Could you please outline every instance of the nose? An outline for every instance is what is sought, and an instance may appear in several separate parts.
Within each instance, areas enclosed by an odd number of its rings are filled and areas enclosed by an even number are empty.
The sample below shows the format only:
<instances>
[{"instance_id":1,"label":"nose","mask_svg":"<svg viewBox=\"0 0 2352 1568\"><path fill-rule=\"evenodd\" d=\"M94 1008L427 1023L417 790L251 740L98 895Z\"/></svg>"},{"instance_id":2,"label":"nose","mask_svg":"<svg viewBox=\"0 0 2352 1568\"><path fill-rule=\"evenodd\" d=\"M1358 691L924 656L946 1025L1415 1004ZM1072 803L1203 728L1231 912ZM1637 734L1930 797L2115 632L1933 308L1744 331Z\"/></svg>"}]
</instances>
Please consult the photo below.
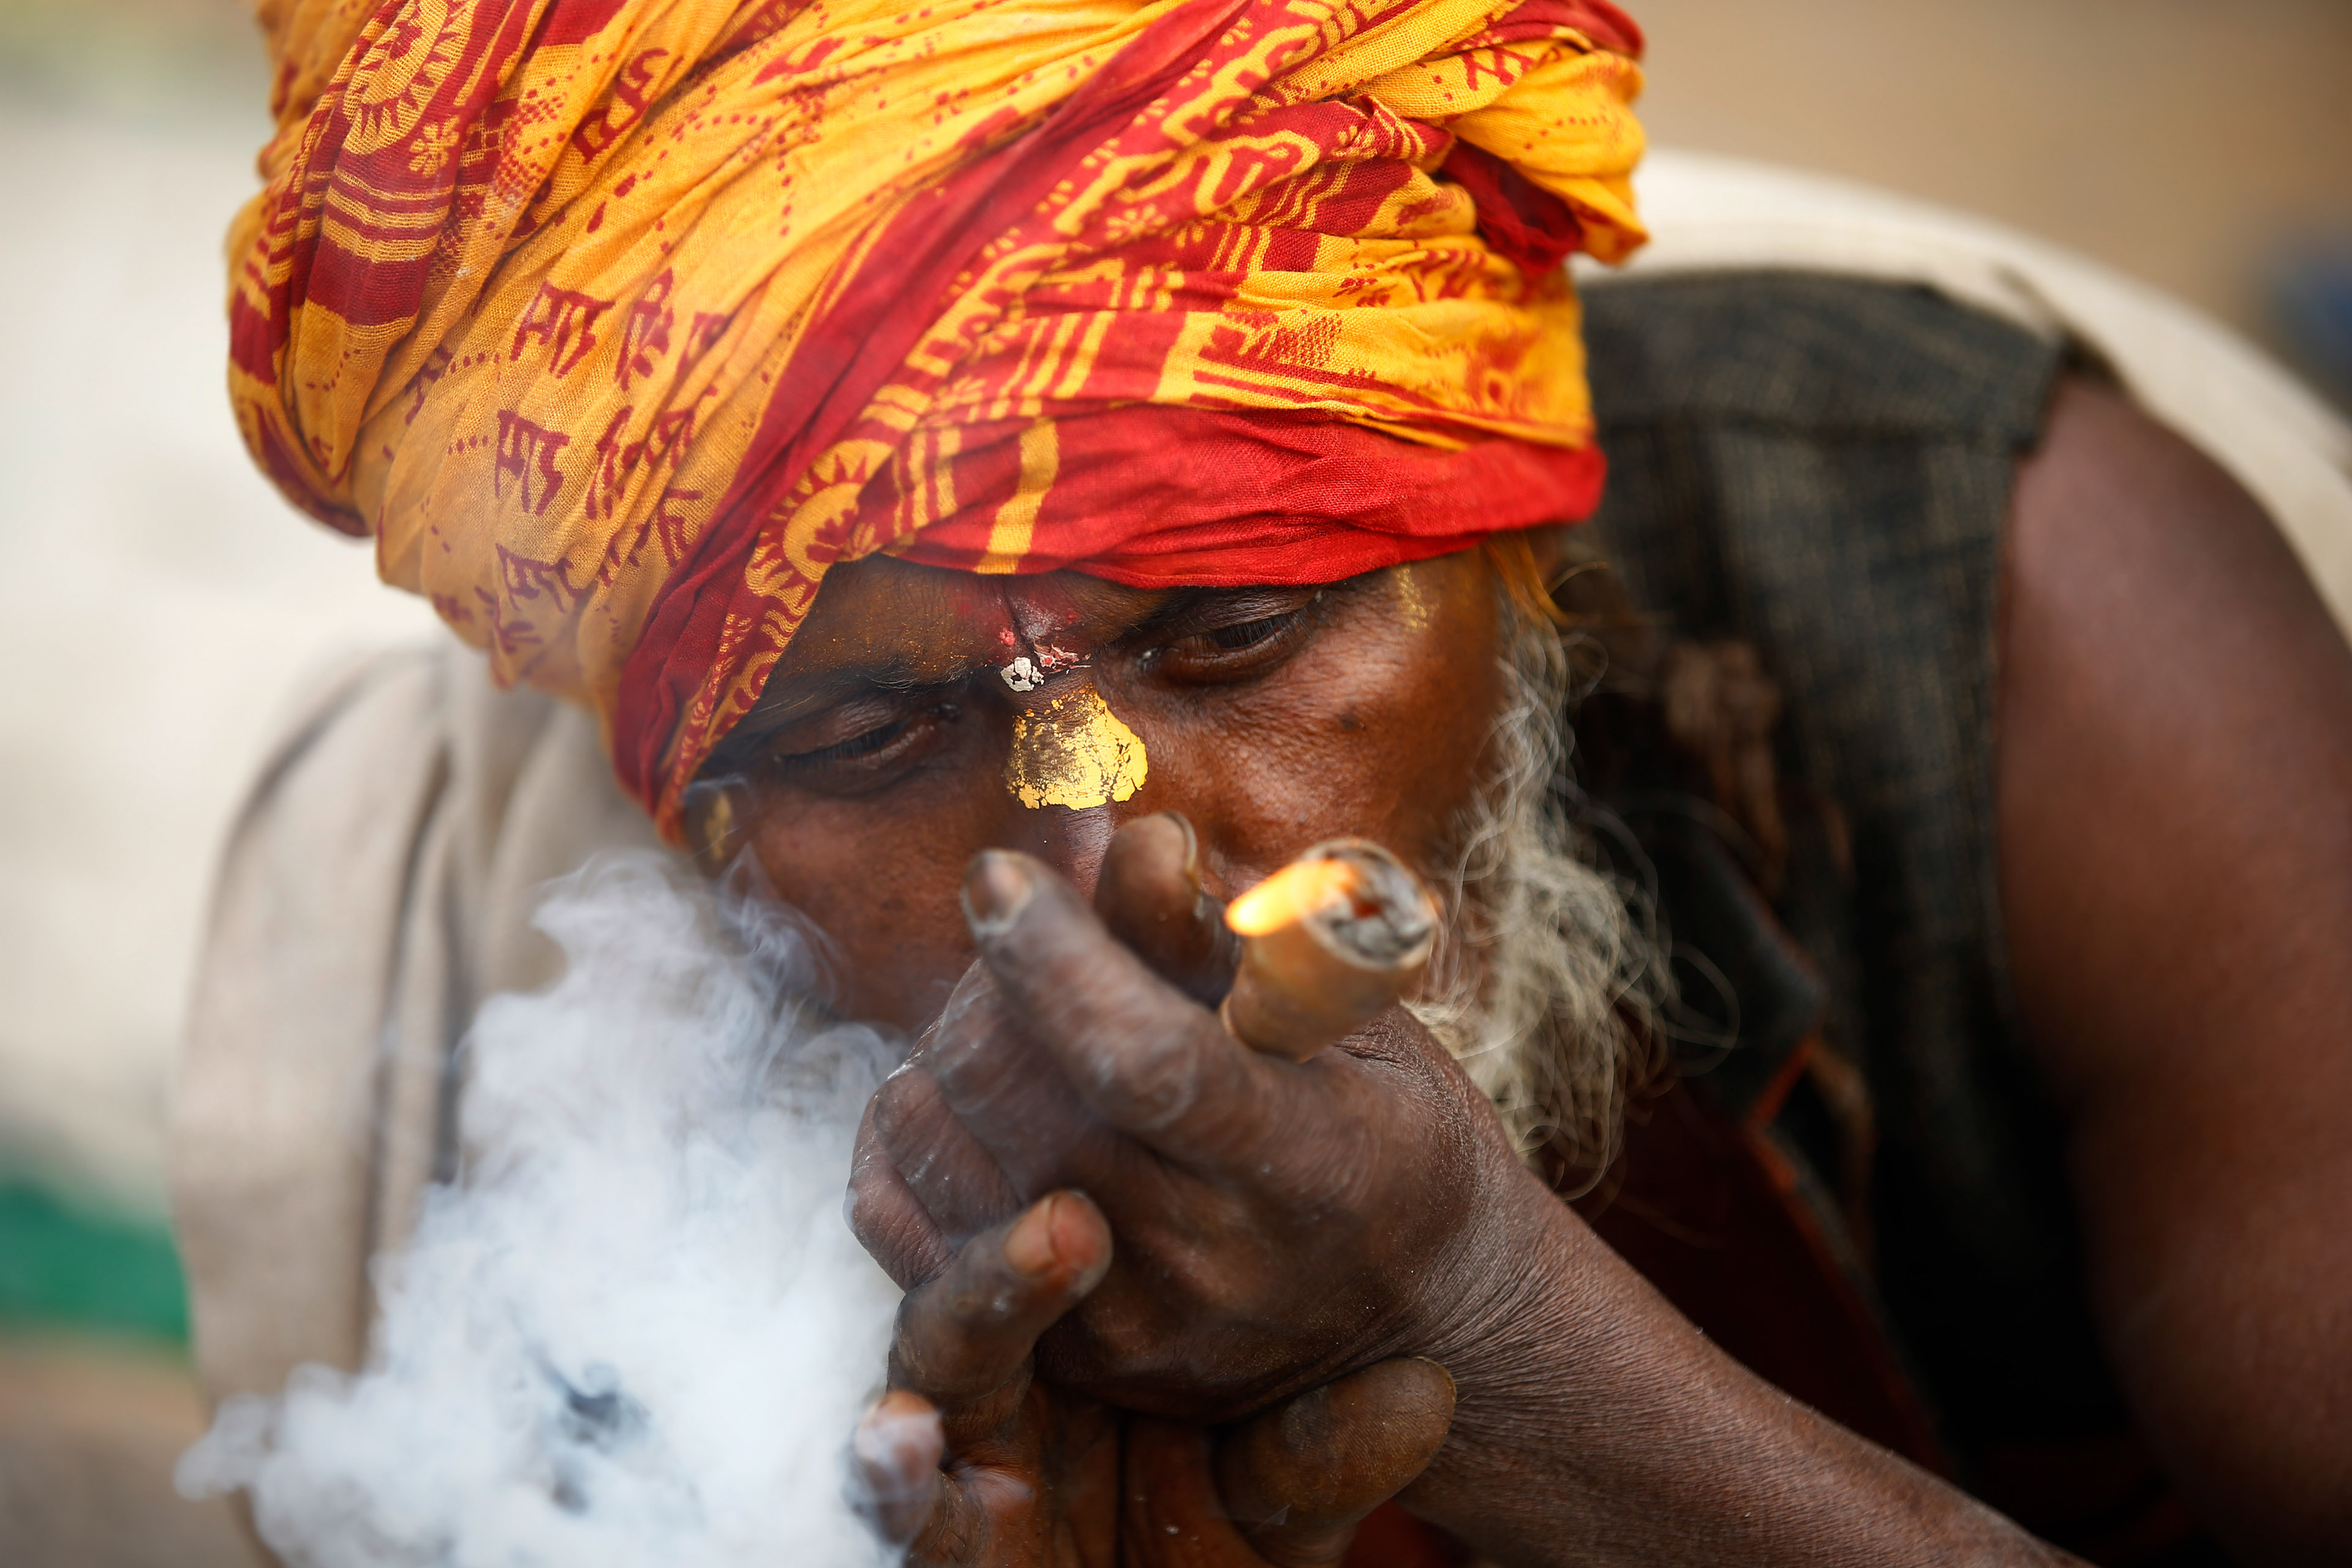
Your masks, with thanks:
<instances>
[{"instance_id":1,"label":"nose","mask_svg":"<svg viewBox=\"0 0 2352 1568\"><path fill-rule=\"evenodd\" d=\"M1138 801L1149 774L1150 761L1145 740L1113 711L1097 689L1091 672L1082 668L1048 680L1016 697L1013 728L1003 771L1010 840L1057 868L1084 895L1091 897L1109 839L1122 823L1146 812Z\"/></svg>"},{"instance_id":2,"label":"nose","mask_svg":"<svg viewBox=\"0 0 2352 1568\"><path fill-rule=\"evenodd\" d=\"M1075 810L1048 806L1030 815L1034 819L1023 825L1028 829L1023 847L1047 862L1069 880L1081 895L1091 900L1110 839L1127 816L1118 807L1106 806Z\"/></svg>"}]
</instances>

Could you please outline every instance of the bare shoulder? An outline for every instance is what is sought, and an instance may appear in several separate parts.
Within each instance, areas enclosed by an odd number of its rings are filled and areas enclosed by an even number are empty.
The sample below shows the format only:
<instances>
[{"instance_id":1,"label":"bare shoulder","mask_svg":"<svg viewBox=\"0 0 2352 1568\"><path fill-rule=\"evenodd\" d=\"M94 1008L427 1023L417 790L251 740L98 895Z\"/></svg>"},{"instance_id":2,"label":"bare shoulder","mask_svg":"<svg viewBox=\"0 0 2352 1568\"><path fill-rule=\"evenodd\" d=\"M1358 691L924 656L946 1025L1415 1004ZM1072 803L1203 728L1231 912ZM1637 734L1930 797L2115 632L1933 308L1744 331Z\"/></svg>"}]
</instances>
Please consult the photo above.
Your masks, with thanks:
<instances>
[{"instance_id":1,"label":"bare shoulder","mask_svg":"<svg viewBox=\"0 0 2352 1568\"><path fill-rule=\"evenodd\" d=\"M2063 1086L2124 1068L2096 1044L2123 998L2080 995L2095 977L2135 980L2134 1023L2154 1028L2189 1001L2201 1026L2274 1010L2322 969L2352 986L2352 952L2332 940L2352 932L2352 653L2285 543L2252 499L2210 460L2113 391L2074 378L2057 392L2043 447L2021 468L2004 574L2000 725L2002 864L2019 981L2030 1011L2059 1027L2042 1046Z\"/></svg>"},{"instance_id":2,"label":"bare shoulder","mask_svg":"<svg viewBox=\"0 0 2352 1568\"><path fill-rule=\"evenodd\" d=\"M2090 1256L2092 1294L2116 1365L2150 1435L2188 1496L2240 1549L2292 1559L2352 1542L2352 651L2263 510L2216 465L2115 393L2076 379L2057 393L2042 448L2021 467L2005 565L1997 775L2000 865L2012 970L2033 1049L2069 1117L2071 1168Z\"/></svg>"}]
</instances>

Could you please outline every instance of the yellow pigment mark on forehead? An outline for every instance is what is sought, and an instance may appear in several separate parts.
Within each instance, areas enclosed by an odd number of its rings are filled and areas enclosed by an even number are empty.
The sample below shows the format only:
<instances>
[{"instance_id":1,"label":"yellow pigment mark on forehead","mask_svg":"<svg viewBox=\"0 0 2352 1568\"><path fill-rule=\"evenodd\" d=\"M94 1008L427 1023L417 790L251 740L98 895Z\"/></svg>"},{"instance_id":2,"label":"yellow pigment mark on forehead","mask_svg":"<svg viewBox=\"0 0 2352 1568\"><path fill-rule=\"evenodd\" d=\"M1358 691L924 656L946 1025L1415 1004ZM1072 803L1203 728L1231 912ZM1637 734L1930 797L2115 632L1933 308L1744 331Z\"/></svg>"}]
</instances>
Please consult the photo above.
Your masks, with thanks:
<instances>
[{"instance_id":1,"label":"yellow pigment mark on forehead","mask_svg":"<svg viewBox=\"0 0 2352 1568\"><path fill-rule=\"evenodd\" d=\"M1148 762L1143 740L1118 719L1091 685L1057 696L1041 710L1018 714L1003 775L1006 788L1031 810L1057 805L1079 811L1130 799L1147 780Z\"/></svg>"},{"instance_id":2,"label":"yellow pigment mark on forehead","mask_svg":"<svg viewBox=\"0 0 2352 1568\"><path fill-rule=\"evenodd\" d=\"M1417 579L1415 566L1407 563L1391 569L1396 585L1402 616L1408 630L1417 633L1425 630L1431 620L1431 605Z\"/></svg>"}]
</instances>

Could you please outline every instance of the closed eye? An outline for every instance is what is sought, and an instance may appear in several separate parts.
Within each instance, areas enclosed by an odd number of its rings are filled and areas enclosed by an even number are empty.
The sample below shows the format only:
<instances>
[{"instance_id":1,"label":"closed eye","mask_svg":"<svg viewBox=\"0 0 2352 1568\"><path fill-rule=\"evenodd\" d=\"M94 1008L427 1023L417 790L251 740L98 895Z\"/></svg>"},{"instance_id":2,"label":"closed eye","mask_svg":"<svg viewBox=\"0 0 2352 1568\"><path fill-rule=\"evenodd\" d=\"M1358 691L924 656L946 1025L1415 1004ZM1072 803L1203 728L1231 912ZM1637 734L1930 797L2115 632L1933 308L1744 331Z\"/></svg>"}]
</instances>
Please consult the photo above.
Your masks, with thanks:
<instances>
[{"instance_id":1,"label":"closed eye","mask_svg":"<svg viewBox=\"0 0 2352 1568\"><path fill-rule=\"evenodd\" d=\"M1189 602L1155 628L1156 642L1142 655L1147 668L1159 678L1197 684L1227 684L1254 679L1270 672L1306 644L1318 620L1312 611L1324 592L1314 587L1214 590Z\"/></svg>"},{"instance_id":2,"label":"closed eye","mask_svg":"<svg viewBox=\"0 0 2352 1568\"><path fill-rule=\"evenodd\" d=\"M1298 619L1298 612L1292 612L1266 616L1205 633L1206 639L1220 648L1231 651L1247 648L1280 635Z\"/></svg>"},{"instance_id":3,"label":"closed eye","mask_svg":"<svg viewBox=\"0 0 2352 1568\"><path fill-rule=\"evenodd\" d=\"M903 734L909 721L900 720L867 731L847 740L809 752L779 756L779 763L799 766L812 766L862 757L882 749Z\"/></svg>"},{"instance_id":4,"label":"closed eye","mask_svg":"<svg viewBox=\"0 0 2352 1568\"><path fill-rule=\"evenodd\" d=\"M964 712L960 702L932 700L913 712L901 711L879 723L870 723L840 740L799 752L771 750L766 764L782 783L821 794L856 796L887 787L933 756L956 731ZM856 721L854 706L831 723L835 731Z\"/></svg>"}]
</instances>

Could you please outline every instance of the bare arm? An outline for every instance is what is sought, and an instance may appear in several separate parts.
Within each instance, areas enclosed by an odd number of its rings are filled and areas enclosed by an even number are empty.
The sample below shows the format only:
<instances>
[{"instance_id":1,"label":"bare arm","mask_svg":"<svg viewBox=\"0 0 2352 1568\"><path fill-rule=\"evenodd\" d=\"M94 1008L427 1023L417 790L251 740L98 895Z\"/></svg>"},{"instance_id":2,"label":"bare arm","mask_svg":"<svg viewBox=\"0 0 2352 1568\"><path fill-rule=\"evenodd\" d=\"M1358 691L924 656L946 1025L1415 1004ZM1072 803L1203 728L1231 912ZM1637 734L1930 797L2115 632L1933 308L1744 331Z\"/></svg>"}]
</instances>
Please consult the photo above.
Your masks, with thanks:
<instances>
[{"instance_id":1,"label":"bare arm","mask_svg":"<svg viewBox=\"0 0 2352 1568\"><path fill-rule=\"evenodd\" d=\"M2061 390L2044 449L2025 466L2014 508L2000 704L1999 805L2004 895L2018 990L2036 1049L2071 1118L2071 1168L2090 1250L2091 1290L2109 1351L2150 1439L2189 1501L2234 1547L2262 1562L2341 1562L2352 1545L2352 655L2285 546L2252 500L2212 464L2116 395L2076 382Z\"/></svg>"}]
</instances>

